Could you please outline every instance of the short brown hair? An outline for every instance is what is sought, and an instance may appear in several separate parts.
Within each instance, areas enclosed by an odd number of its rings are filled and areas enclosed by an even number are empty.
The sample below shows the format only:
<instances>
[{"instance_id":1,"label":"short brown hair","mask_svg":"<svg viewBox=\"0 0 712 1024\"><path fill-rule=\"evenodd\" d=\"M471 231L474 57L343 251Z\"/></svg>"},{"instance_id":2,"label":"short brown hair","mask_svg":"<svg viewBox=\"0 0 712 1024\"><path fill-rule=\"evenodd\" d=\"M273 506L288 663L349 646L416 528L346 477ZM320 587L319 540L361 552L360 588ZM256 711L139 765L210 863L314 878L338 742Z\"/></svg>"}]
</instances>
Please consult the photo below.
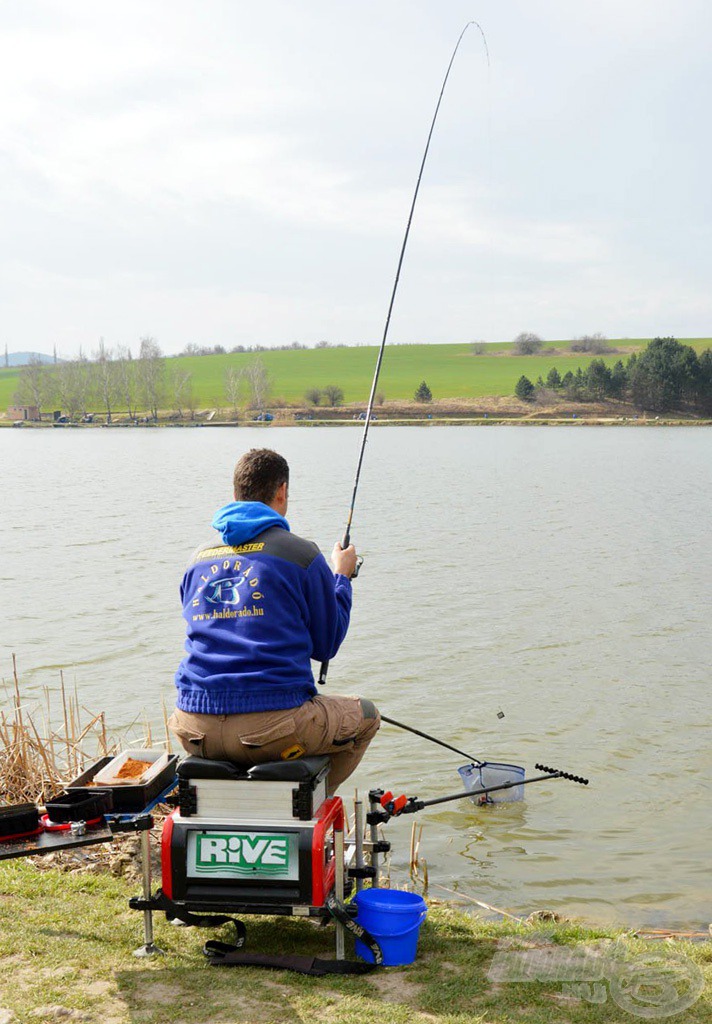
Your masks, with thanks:
<instances>
[{"instance_id":1,"label":"short brown hair","mask_svg":"<svg viewBox=\"0 0 712 1024\"><path fill-rule=\"evenodd\" d=\"M241 457L236 465L233 478L234 496L237 501L257 501L268 505L273 500L277 490L284 483L289 483L289 467L287 461L280 455L271 449L252 449Z\"/></svg>"}]
</instances>

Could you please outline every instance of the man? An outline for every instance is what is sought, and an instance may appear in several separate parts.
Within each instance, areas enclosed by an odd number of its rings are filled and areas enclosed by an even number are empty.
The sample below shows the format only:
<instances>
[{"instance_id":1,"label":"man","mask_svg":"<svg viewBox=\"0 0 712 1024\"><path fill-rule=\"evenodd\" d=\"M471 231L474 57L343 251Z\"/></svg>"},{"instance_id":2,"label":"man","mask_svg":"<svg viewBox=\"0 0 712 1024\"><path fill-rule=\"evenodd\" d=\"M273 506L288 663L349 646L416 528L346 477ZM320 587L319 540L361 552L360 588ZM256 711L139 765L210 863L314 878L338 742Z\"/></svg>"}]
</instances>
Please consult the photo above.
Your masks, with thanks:
<instances>
[{"instance_id":1,"label":"man","mask_svg":"<svg viewBox=\"0 0 712 1024\"><path fill-rule=\"evenodd\" d=\"M234 472L234 501L217 511L212 524L222 537L196 550L184 576L180 592L187 626L186 655L176 672L177 706L169 724L186 751L195 755L247 764L326 753L331 757L330 794L355 770L381 722L373 703L356 697L317 696L310 662L330 660L336 655L348 629L352 599L351 582L357 559L353 544L344 550L337 542L331 554L334 576L316 545L293 535L285 517L288 505L289 468L285 458L268 449L252 449L239 460Z\"/></svg>"}]
</instances>

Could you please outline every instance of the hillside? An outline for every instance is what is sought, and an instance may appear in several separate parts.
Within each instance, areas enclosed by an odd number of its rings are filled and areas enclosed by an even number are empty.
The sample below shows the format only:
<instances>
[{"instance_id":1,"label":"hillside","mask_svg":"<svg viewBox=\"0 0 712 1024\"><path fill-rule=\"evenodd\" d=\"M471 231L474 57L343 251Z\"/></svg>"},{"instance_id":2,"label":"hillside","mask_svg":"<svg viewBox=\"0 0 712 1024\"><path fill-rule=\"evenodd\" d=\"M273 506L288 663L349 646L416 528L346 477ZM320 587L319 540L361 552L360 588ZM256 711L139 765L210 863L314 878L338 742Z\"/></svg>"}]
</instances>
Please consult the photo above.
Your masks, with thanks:
<instances>
[{"instance_id":1,"label":"hillside","mask_svg":"<svg viewBox=\"0 0 712 1024\"><path fill-rule=\"evenodd\" d=\"M487 396L512 396L517 379L524 374L534 381L555 365L561 374L588 365L592 356L586 353L570 353L570 341L548 342L540 354L529 356L513 355L511 343L487 346L487 355L474 355L470 344L435 345L419 344L392 346L386 348L378 389L388 401L410 399L421 380L427 381L435 399L476 398ZM192 386L199 407L226 407L228 403L224 393L225 372L231 367L239 371L257 358L262 360L273 379L271 404L303 404L306 389L334 384L343 388L346 403L366 401L370 389L377 353L375 346L275 351L207 356L175 357L167 359L167 372L186 371L192 373ZM0 412L11 404L20 370L0 368ZM645 345L648 339L612 339L609 344L618 351L603 358L610 365ZM712 339L681 339L701 350L712 344Z\"/></svg>"},{"instance_id":2,"label":"hillside","mask_svg":"<svg viewBox=\"0 0 712 1024\"><path fill-rule=\"evenodd\" d=\"M6 355L2 355L2 365L4 366L6 357L9 367L13 368L27 365L31 359L35 359L45 364L51 364L55 361L53 356L50 356L43 353L31 351L25 351L23 352L10 352Z\"/></svg>"}]
</instances>

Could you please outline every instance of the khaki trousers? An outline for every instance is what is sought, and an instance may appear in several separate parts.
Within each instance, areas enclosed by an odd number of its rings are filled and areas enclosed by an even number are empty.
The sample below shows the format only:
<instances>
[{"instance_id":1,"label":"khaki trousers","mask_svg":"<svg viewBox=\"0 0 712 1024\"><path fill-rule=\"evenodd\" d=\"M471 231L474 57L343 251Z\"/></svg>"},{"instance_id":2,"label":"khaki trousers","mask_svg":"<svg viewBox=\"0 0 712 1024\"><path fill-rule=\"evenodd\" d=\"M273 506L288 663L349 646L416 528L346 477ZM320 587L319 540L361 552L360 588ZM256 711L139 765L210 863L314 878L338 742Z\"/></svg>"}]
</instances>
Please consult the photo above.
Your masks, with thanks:
<instances>
[{"instance_id":1,"label":"khaki trousers","mask_svg":"<svg viewBox=\"0 0 712 1024\"><path fill-rule=\"evenodd\" d=\"M358 697L317 696L298 707L286 710L224 715L194 714L175 709L168 724L186 751L196 756L248 765L322 754L329 755L331 762L328 789L330 795L351 775L363 757L370 742L380 726L380 716L372 702Z\"/></svg>"}]
</instances>

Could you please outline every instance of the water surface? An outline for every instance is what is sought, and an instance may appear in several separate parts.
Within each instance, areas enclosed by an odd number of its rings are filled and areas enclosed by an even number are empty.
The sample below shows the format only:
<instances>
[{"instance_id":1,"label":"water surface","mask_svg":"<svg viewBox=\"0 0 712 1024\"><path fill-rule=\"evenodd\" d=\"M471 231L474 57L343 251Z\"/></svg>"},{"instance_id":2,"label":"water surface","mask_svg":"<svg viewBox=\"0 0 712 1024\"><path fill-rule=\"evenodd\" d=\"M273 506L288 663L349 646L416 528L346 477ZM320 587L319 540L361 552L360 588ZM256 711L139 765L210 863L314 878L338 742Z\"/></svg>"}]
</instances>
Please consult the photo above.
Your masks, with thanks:
<instances>
[{"instance_id":1,"label":"water surface","mask_svg":"<svg viewBox=\"0 0 712 1024\"><path fill-rule=\"evenodd\" d=\"M551 908L596 920L703 927L712 919L712 885L709 868L712 780L710 673L712 573L712 433L702 428L436 427L372 429L352 535L367 560L356 585L352 629L330 672L328 692L368 695L390 715L443 737L475 755L533 766L537 760L591 777L589 789L559 781L532 787L522 804L482 809L460 802L419 815L431 879L515 911ZM0 506L0 676L10 678L12 650L19 656L25 700L41 700L44 685L56 690L60 665L91 710L105 709L113 726L127 725L143 708L160 731L184 637L177 588L188 553L209 536L213 511L230 498L231 468L242 450L267 443L284 453L292 467L290 518L294 531L316 540L326 552L344 527L360 434L355 429L293 429L0 431L2 502ZM458 790L458 757L384 726L355 779L360 786L379 785L427 798ZM395 870L407 869L412 819L391 824Z\"/></svg>"}]
</instances>

